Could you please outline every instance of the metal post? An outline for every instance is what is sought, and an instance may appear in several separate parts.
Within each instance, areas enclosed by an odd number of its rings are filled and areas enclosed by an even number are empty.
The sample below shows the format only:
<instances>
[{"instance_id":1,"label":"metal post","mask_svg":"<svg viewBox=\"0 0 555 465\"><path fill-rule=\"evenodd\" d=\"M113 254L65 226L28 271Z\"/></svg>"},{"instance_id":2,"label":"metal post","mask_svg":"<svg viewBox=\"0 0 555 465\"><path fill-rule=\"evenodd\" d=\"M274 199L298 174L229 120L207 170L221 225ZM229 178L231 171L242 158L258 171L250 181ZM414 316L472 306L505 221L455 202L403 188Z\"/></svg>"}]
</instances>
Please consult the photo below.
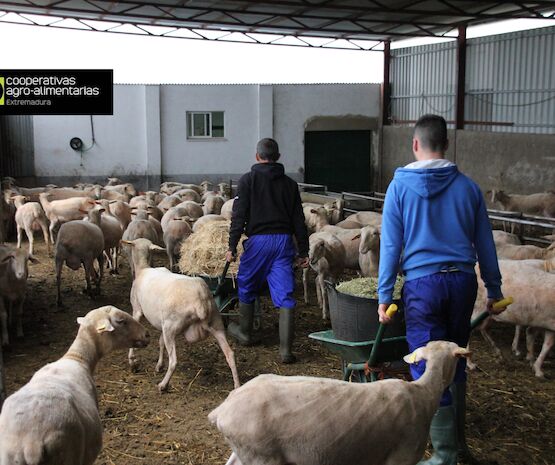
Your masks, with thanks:
<instances>
[{"instance_id":1,"label":"metal post","mask_svg":"<svg viewBox=\"0 0 555 465\"><path fill-rule=\"evenodd\" d=\"M390 97L391 93L390 84L390 63L391 59L390 48L390 41L386 40L384 43L384 69L382 89L382 125L385 126L390 124Z\"/></svg>"},{"instance_id":2,"label":"metal post","mask_svg":"<svg viewBox=\"0 0 555 465\"><path fill-rule=\"evenodd\" d=\"M456 105L455 128L456 130L460 129L464 129L465 107L465 85L466 63L466 26L459 26L458 30L457 47L457 66L456 73L457 71L456 94Z\"/></svg>"}]
</instances>

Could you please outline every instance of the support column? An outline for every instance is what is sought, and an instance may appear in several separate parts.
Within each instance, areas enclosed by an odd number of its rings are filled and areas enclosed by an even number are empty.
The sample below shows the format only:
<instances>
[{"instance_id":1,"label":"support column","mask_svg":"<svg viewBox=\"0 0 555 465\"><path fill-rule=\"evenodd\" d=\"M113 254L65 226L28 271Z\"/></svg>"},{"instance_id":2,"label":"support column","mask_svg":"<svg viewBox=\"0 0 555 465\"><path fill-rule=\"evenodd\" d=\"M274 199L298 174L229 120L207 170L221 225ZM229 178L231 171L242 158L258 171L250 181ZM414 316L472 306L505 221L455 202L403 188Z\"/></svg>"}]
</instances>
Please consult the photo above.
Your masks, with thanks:
<instances>
[{"instance_id":1,"label":"support column","mask_svg":"<svg viewBox=\"0 0 555 465\"><path fill-rule=\"evenodd\" d=\"M466 63L466 26L459 26L458 30L457 47L457 56L456 73L457 77L456 86L456 104L455 127L456 130L460 129L464 129L465 117L465 85Z\"/></svg>"},{"instance_id":2,"label":"support column","mask_svg":"<svg viewBox=\"0 0 555 465\"><path fill-rule=\"evenodd\" d=\"M273 85L258 85L258 138L257 140L268 137L273 138Z\"/></svg>"},{"instance_id":3,"label":"support column","mask_svg":"<svg viewBox=\"0 0 555 465\"><path fill-rule=\"evenodd\" d=\"M160 85L145 85L145 126L146 148L146 190L158 190L161 182L162 174L161 132L160 121Z\"/></svg>"},{"instance_id":4,"label":"support column","mask_svg":"<svg viewBox=\"0 0 555 465\"><path fill-rule=\"evenodd\" d=\"M390 97L391 93L390 84L390 63L391 59L390 48L390 41L386 40L384 43L384 69L382 89L382 125L386 126L390 124Z\"/></svg>"}]
</instances>

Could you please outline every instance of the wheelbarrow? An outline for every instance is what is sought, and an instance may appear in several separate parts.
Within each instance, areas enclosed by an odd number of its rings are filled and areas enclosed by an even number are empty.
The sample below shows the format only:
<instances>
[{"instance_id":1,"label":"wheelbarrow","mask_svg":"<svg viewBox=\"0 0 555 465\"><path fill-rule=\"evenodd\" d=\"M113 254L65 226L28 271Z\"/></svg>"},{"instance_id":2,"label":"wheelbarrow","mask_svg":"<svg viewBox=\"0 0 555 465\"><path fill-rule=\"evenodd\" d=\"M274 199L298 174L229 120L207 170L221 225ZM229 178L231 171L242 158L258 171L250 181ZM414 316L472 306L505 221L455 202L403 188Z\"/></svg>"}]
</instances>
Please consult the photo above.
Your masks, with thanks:
<instances>
[{"instance_id":1,"label":"wheelbarrow","mask_svg":"<svg viewBox=\"0 0 555 465\"><path fill-rule=\"evenodd\" d=\"M235 280L227 275L231 263L226 261L222 274L216 277L204 275L200 276L207 284L213 295L220 314L226 327L230 317L239 317L238 312L234 311L239 301L238 292ZM255 309L253 327L256 331L261 327L261 310L260 299L258 296L255 301Z\"/></svg>"},{"instance_id":2,"label":"wheelbarrow","mask_svg":"<svg viewBox=\"0 0 555 465\"><path fill-rule=\"evenodd\" d=\"M358 342L345 341L334 338L333 329L309 334L309 338L319 341L330 351L339 355L342 360L343 380L348 381L365 383L369 381L372 382L389 376L406 377L408 371L402 361L403 357L409 353L408 345L405 336L399 336L388 338L383 337L388 326L380 323L374 340ZM476 329L491 313L486 310L471 322L471 330ZM510 305L513 301L511 296L494 304L494 308L500 308ZM391 317L397 312L397 306L393 303L387 310L387 315Z\"/></svg>"}]
</instances>

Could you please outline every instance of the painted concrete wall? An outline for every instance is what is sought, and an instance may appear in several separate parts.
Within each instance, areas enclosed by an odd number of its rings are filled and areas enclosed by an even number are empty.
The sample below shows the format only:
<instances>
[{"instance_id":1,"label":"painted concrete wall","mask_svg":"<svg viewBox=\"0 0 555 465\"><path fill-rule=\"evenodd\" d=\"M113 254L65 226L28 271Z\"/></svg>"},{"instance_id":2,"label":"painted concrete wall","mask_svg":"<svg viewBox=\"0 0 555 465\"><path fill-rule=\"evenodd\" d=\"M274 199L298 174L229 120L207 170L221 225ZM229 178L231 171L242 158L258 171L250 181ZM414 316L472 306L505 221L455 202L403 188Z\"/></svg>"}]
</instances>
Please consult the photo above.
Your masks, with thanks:
<instances>
[{"instance_id":1,"label":"painted concrete wall","mask_svg":"<svg viewBox=\"0 0 555 465\"><path fill-rule=\"evenodd\" d=\"M91 147L92 140L90 116L34 116L35 172L39 184L44 180L57 183L63 182L63 178L70 177L74 179L94 179L111 175L120 176L125 175L131 178L144 175L147 155L145 126L146 122L145 101L145 86L114 86L114 116L93 116L93 120L96 144L82 155L70 148L69 142L74 136L83 139L85 148Z\"/></svg>"},{"instance_id":2,"label":"painted concrete wall","mask_svg":"<svg viewBox=\"0 0 555 465\"><path fill-rule=\"evenodd\" d=\"M511 193L527 194L555 189L555 135L494 133L470 131L456 131L450 130L449 134L450 146L447 157L457 163L462 171L476 181L484 192L496 187ZM395 168L413 161L411 148L412 128L390 127L383 127L383 142L382 173L382 190L386 189L392 178Z\"/></svg>"},{"instance_id":3,"label":"painted concrete wall","mask_svg":"<svg viewBox=\"0 0 555 465\"><path fill-rule=\"evenodd\" d=\"M304 168L304 131L309 122L322 117L339 118L345 121L340 129L349 129L347 122L360 118L376 122L379 115L379 84L340 84L336 85L163 85L159 86L125 85L114 85L114 116L94 116L96 145L81 156L69 147L69 139L80 136L88 147L91 140L90 118L86 116L34 116L35 168L38 184L53 182L65 186L80 180L96 182L111 174L139 184L140 188L156 187L161 179L196 182L208 178L214 181L236 179L250 168L254 161L256 142L263 137L274 137L279 143L287 173L302 181ZM186 111L224 111L225 138L221 139L187 139ZM355 124L351 129L359 129Z\"/></svg>"},{"instance_id":4,"label":"painted concrete wall","mask_svg":"<svg viewBox=\"0 0 555 465\"><path fill-rule=\"evenodd\" d=\"M280 85L274 86L274 136L280 145L280 149L287 172L295 175L298 180L302 179L304 171L304 134L305 128L311 119L319 117L342 117L363 116L373 118L379 118L380 86L377 84L334 84L332 85Z\"/></svg>"}]
</instances>

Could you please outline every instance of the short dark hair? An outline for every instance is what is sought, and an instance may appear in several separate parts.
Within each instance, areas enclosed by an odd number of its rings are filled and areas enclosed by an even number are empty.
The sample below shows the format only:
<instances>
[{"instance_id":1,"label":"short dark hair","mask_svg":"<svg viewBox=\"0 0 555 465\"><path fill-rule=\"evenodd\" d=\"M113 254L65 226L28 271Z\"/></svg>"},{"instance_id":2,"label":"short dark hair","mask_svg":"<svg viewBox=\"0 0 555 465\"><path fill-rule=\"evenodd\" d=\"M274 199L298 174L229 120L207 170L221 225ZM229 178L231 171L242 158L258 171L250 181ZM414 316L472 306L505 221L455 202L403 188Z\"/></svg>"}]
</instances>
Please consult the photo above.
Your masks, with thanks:
<instances>
[{"instance_id":1,"label":"short dark hair","mask_svg":"<svg viewBox=\"0 0 555 465\"><path fill-rule=\"evenodd\" d=\"M432 151L433 152L444 152L447 148L447 144L448 140L447 135L447 125L445 119L439 115L428 114L419 118L414 127L414 136L418 138L423 149Z\"/></svg>"},{"instance_id":2,"label":"short dark hair","mask_svg":"<svg viewBox=\"0 0 555 465\"><path fill-rule=\"evenodd\" d=\"M257 144L256 148L256 152L261 159L270 161L275 162L280 158L279 148L277 142L273 139L269 138L265 138L260 140Z\"/></svg>"}]
</instances>

